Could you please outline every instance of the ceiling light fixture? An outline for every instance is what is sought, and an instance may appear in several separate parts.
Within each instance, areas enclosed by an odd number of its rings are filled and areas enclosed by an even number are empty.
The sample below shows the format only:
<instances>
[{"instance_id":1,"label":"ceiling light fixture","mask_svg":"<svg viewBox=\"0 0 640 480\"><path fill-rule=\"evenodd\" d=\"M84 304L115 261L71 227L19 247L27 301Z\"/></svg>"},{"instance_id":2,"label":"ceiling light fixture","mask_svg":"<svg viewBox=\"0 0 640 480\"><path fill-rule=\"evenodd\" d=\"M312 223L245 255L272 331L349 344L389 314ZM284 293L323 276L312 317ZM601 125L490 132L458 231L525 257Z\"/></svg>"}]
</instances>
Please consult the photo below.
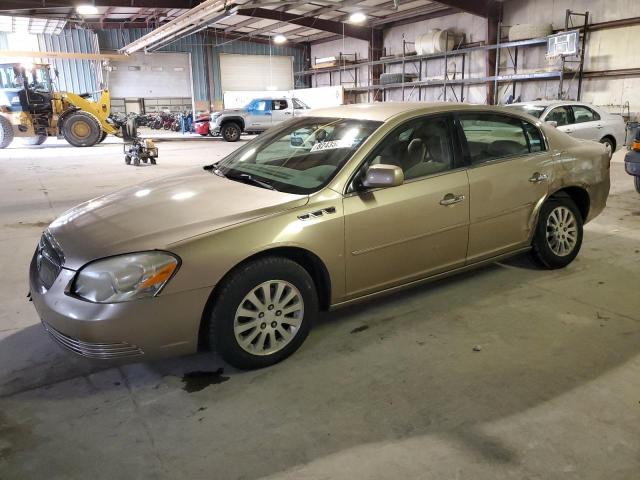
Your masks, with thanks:
<instances>
[{"instance_id":1,"label":"ceiling light fixture","mask_svg":"<svg viewBox=\"0 0 640 480\"><path fill-rule=\"evenodd\" d=\"M76 12L81 15L95 15L99 13L98 9L93 5L85 4L81 5L76 6Z\"/></svg>"},{"instance_id":2,"label":"ceiling light fixture","mask_svg":"<svg viewBox=\"0 0 640 480\"><path fill-rule=\"evenodd\" d=\"M364 13L360 12L355 12L350 15L348 20L350 23L359 24L364 22L367 18L367 17Z\"/></svg>"},{"instance_id":3,"label":"ceiling light fixture","mask_svg":"<svg viewBox=\"0 0 640 480\"><path fill-rule=\"evenodd\" d=\"M279 44L285 43L287 40L287 39L284 35L280 34L279 34L274 37L273 38L274 43Z\"/></svg>"}]
</instances>

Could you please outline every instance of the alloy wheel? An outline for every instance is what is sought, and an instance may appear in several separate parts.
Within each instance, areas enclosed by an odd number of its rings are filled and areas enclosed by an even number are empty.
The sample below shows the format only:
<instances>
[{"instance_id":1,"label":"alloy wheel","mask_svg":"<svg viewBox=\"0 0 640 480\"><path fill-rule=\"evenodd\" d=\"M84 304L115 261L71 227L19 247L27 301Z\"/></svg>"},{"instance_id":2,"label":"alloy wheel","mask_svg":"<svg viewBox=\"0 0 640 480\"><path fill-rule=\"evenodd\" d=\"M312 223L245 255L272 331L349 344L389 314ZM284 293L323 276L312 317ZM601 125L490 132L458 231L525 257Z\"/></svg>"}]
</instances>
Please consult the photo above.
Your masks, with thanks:
<instances>
[{"instance_id":1,"label":"alloy wheel","mask_svg":"<svg viewBox=\"0 0 640 480\"><path fill-rule=\"evenodd\" d=\"M299 290L292 284L283 280L270 280L255 287L244 297L236 311L234 322L234 334L239 346L247 352L253 355L269 355L279 351L289 344L298 333L304 316L304 300Z\"/></svg>"},{"instance_id":2,"label":"alloy wheel","mask_svg":"<svg viewBox=\"0 0 640 480\"><path fill-rule=\"evenodd\" d=\"M570 209L564 206L558 206L551 211L547 219L546 230L546 237L548 245L554 254L561 257L571 254L577 245L578 237L578 232L576 218Z\"/></svg>"}]
</instances>

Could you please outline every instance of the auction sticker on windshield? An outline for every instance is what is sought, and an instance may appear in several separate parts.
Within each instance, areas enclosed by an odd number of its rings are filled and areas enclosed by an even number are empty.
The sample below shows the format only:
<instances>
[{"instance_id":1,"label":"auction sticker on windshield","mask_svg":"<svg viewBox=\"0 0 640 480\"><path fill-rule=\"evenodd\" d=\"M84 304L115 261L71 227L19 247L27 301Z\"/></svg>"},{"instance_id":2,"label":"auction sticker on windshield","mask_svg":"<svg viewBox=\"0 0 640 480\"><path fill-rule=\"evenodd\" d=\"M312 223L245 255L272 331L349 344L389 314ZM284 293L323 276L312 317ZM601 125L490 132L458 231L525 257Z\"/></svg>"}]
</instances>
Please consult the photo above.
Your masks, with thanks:
<instances>
[{"instance_id":1,"label":"auction sticker on windshield","mask_svg":"<svg viewBox=\"0 0 640 480\"><path fill-rule=\"evenodd\" d=\"M351 139L347 140L341 139L343 140L329 141L319 142L313 145L310 151L313 152L333 149L344 148L350 148L353 142Z\"/></svg>"}]
</instances>

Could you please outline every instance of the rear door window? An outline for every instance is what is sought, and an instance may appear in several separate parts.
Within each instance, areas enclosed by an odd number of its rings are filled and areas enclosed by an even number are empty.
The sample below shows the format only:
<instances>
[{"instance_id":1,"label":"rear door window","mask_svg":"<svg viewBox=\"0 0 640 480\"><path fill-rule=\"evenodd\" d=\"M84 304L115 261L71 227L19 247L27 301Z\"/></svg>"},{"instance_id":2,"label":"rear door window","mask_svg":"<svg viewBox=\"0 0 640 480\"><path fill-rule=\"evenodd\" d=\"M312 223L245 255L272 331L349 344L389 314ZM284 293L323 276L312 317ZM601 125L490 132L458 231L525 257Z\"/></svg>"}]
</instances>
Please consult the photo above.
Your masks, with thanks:
<instances>
[{"instance_id":1,"label":"rear door window","mask_svg":"<svg viewBox=\"0 0 640 480\"><path fill-rule=\"evenodd\" d=\"M600 120L600 116L593 110L585 106L575 105L572 107L575 123L582 123Z\"/></svg>"},{"instance_id":2,"label":"rear door window","mask_svg":"<svg viewBox=\"0 0 640 480\"><path fill-rule=\"evenodd\" d=\"M468 152L472 165L480 164L485 162L508 157L525 155L530 153L530 142L523 127L524 122L518 118L504 115L488 113L472 113L468 114L461 114L459 118L461 126L467 141ZM539 136L537 141L542 142Z\"/></svg>"}]
</instances>

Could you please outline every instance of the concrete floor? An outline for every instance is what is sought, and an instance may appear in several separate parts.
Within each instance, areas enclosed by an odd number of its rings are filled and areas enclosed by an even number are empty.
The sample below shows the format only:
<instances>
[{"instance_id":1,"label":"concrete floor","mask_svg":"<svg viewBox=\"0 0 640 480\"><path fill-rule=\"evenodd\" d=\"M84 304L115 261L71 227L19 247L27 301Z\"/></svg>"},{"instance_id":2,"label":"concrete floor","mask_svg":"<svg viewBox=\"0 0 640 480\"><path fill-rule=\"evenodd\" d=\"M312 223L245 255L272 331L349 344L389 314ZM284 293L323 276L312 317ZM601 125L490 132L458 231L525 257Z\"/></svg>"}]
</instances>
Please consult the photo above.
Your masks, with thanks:
<instances>
[{"instance_id":1,"label":"concrete floor","mask_svg":"<svg viewBox=\"0 0 640 480\"><path fill-rule=\"evenodd\" d=\"M215 160L237 146L217 140L161 143L159 165L137 168L125 166L116 143L75 150L62 142L0 151L0 268L0 479L172 478L213 479L378 479L401 478L440 479L639 479L640 473L640 200L622 166L623 151L616 154L612 169L612 192L606 212L586 228L582 252L569 269L543 272L521 258L362 305L325 315L300 351L284 363L261 371L237 372L212 354L111 368L68 355L48 338L27 298L27 265L42 229L68 207L116 188ZM214 372L221 366L225 371L198 378L193 372Z\"/></svg>"}]
</instances>

